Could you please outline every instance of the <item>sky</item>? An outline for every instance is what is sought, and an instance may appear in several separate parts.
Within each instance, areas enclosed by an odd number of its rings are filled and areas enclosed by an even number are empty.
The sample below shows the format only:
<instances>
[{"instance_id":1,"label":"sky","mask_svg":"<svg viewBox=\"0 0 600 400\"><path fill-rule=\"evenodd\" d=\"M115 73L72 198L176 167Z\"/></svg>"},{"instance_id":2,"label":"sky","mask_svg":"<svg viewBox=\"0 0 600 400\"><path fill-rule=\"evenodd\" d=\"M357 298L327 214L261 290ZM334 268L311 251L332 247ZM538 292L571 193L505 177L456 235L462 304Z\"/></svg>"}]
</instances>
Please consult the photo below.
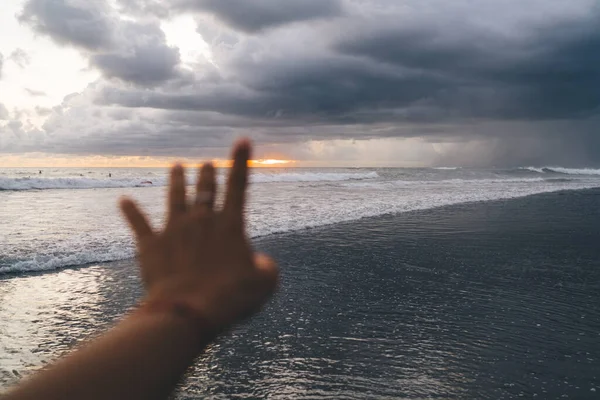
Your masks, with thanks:
<instances>
[{"instance_id":1,"label":"sky","mask_svg":"<svg viewBox=\"0 0 600 400\"><path fill-rule=\"evenodd\" d=\"M256 143L255 158L291 159L296 166L520 166L531 165L600 166L600 2L594 0L288 0L4 0L0 16L0 166L89 165L149 166L166 164L169 160L226 159L233 139L248 136Z\"/></svg>"}]
</instances>

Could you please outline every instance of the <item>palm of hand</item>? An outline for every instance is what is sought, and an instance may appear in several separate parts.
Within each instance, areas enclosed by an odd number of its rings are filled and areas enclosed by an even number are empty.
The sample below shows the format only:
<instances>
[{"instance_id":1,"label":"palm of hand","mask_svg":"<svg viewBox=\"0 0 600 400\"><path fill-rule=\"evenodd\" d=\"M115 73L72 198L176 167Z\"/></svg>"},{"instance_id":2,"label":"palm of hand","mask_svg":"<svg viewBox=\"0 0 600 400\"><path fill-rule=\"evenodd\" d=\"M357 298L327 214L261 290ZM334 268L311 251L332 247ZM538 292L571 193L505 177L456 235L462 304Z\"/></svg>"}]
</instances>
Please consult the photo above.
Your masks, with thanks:
<instances>
[{"instance_id":1,"label":"palm of hand","mask_svg":"<svg viewBox=\"0 0 600 400\"><path fill-rule=\"evenodd\" d=\"M172 168L169 194L168 221L164 230L157 233L152 230L146 218L131 200L122 200L121 207L137 238L140 265L142 278L147 289L149 301L166 302L184 304L200 313L219 329L226 327L258 310L275 290L278 272L274 262L267 256L253 253L244 231L243 213L245 192L247 184L247 162L250 150L248 142L244 141L235 146L234 163L230 176L223 210L213 210L216 191L215 171L211 164L204 165L199 175L197 186L197 201L191 205L186 202L184 170L180 165Z\"/></svg>"}]
</instances>

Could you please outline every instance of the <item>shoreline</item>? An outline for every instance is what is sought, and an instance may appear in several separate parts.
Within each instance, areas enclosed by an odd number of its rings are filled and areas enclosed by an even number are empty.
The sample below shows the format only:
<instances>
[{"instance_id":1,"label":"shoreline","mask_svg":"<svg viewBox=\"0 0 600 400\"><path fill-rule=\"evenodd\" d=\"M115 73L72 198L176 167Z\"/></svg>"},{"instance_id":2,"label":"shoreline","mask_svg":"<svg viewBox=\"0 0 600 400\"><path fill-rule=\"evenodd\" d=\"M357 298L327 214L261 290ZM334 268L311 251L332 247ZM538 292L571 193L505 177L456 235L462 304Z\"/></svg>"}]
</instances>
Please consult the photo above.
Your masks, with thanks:
<instances>
[{"instance_id":1,"label":"shoreline","mask_svg":"<svg viewBox=\"0 0 600 400\"><path fill-rule=\"evenodd\" d=\"M363 223L371 221L374 223L382 219L397 218L404 216L411 217L422 215L426 217L428 213L437 213L472 206L487 205L492 207L497 204L539 197L574 195L590 193L588 195L600 195L600 187L596 188L572 189L539 193L518 197L501 199L469 201L467 202L436 206L436 207L382 214L371 216L366 216L351 220L332 223L289 231L271 233L250 238L251 243L255 246L259 246L263 243L280 238L297 235L309 235L330 229L337 229ZM97 266L111 265L117 263L126 263L135 262L135 257L127 258L81 264L67 265L52 269L42 270L16 271L0 272L0 281L22 276L33 276L50 274L65 270L75 270Z\"/></svg>"},{"instance_id":2,"label":"shoreline","mask_svg":"<svg viewBox=\"0 0 600 400\"><path fill-rule=\"evenodd\" d=\"M600 366L600 349L596 341L600 326L600 247L600 189L547 193L508 200L455 205L394 215L388 215L262 238L253 242L256 249L271 254L281 267L280 289L263 312L219 340L199 360L181 386L180 398L201 398L219 394L246 397L290 396L317 390L327 398L418 397L470 398L559 397L589 398L600 386L595 372ZM60 270L50 274L23 274L12 279L0 278L0 319L6 322L0 342L0 386L14 379L13 369L23 376L113 323L139 301L144 292L133 259Z\"/></svg>"}]
</instances>

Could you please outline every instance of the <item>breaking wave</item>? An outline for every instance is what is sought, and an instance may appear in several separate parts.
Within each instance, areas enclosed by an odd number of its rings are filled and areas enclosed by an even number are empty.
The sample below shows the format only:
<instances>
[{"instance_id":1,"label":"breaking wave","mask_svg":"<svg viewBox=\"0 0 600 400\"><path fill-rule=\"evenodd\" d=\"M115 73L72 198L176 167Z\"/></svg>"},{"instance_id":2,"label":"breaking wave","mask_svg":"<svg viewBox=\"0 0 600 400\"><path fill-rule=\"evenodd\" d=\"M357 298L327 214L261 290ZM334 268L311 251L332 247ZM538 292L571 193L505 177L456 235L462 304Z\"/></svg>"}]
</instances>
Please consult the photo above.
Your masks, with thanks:
<instances>
[{"instance_id":1,"label":"breaking wave","mask_svg":"<svg viewBox=\"0 0 600 400\"><path fill-rule=\"evenodd\" d=\"M107 250L97 252L93 251L82 252L58 255L39 256L26 260L20 260L12 263L7 260L3 262L0 259L0 274L30 272L39 272L53 270L73 266L85 265L95 263L110 262L129 259L133 258L135 254L133 248L129 247L125 247L121 249Z\"/></svg>"},{"instance_id":2,"label":"breaking wave","mask_svg":"<svg viewBox=\"0 0 600 400\"><path fill-rule=\"evenodd\" d=\"M277 182L324 182L343 181L358 180L375 179L379 177L378 173L373 171L374 172L354 173L339 173L313 172L291 173L258 173L252 174L251 178L252 182L260 183Z\"/></svg>"},{"instance_id":3,"label":"breaking wave","mask_svg":"<svg viewBox=\"0 0 600 400\"><path fill-rule=\"evenodd\" d=\"M9 191L36 190L63 189L121 188L140 187L148 187L165 186L167 183L167 177L154 177L150 179L147 177L138 177L118 179L114 178L101 179L69 177L61 178L34 178L25 177L21 178L0 178L0 190ZM251 175L251 182L256 183L289 182L320 182L343 181L373 179L380 177L376 172L353 173L317 172L294 172L292 173L255 173ZM190 184L192 184L194 178L190 176Z\"/></svg>"},{"instance_id":4,"label":"breaking wave","mask_svg":"<svg viewBox=\"0 0 600 400\"><path fill-rule=\"evenodd\" d=\"M577 169L573 168L555 167L522 167L521 170L527 170L532 172L541 173L554 173L570 175L600 175L600 169L585 168Z\"/></svg>"},{"instance_id":5,"label":"breaking wave","mask_svg":"<svg viewBox=\"0 0 600 400\"><path fill-rule=\"evenodd\" d=\"M23 190L69 189L113 188L141 187L148 186L164 186L167 182L164 178L158 180L154 179L151 181L147 179L104 179L82 178L0 178L0 190L10 190L14 191Z\"/></svg>"}]
</instances>

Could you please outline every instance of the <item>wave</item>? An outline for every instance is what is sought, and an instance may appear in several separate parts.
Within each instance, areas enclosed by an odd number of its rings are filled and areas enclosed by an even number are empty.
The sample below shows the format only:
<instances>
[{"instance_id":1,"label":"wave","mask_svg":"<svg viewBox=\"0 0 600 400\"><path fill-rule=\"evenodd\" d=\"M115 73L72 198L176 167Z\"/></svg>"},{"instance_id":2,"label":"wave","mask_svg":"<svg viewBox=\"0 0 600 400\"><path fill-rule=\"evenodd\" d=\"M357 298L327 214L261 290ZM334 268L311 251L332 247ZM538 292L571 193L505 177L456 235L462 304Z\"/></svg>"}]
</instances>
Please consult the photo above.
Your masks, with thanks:
<instances>
[{"instance_id":1,"label":"wave","mask_svg":"<svg viewBox=\"0 0 600 400\"><path fill-rule=\"evenodd\" d=\"M435 167L432 169L441 170L456 170L460 168L458 167Z\"/></svg>"},{"instance_id":2,"label":"wave","mask_svg":"<svg viewBox=\"0 0 600 400\"><path fill-rule=\"evenodd\" d=\"M0 191L44 190L51 189L80 189L103 188L122 188L152 186L164 186L166 182L165 178L157 180L155 179L151 181L147 179L140 178L118 179L71 178L0 178Z\"/></svg>"},{"instance_id":3,"label":"wave","mask_svg":"<svg viewBox=\"0 0 600 400\"><path fill-rule=\"evenodd\" d=\"M44 190L53 189L77 189L110 188L148 187L165 186L167 183L167 178L163 177L154 177L150 179L147 177L138 177L118 179L116 178L98 179L90 178L28 178L0 178L0 191ZM380 177L376 172L354 173L297 172L299 173L252 173L250 182L257 183L290 182L324 182L357 180L374 179ZM193 184L193 177L190 176L189 184ZM220 179L224 182L224 177Z\"/></svg>"},{"instance_id":4,"label":"wave","mask_svg":"<svg viewBox=\"0 0 600 400\"><path fill-rule=\"evenodd\" d=\"M543 183L539 185L490 185L484 188L476 187L445 191L443 195L433 192L429 194L416 190L414 196L406 195L398 196L398 190L390 190L385 201L379 197L387 191L379 190L377 197L372 197L370 201L343 204L335 201L330 203L330 210L320 209L320 215L307 215L295 214L294 220L287 219L288 214L282 215L275 220L267 220L254 226L250 231L250 237L255 238L310 229L386 215L394 215L408 212L433 209L452 205L513 199L544 193L596 188L600 187L600 183L584 182L573 180L555 182L551 185L542 184L549 181L544 179L533 179L528 181ZM372 190L386 189L380 184L388 184L393 182L368 183L364 182L355 185L371 185ZM340 210L353 210L350 212L340 212ZM527 182L525 179L518 182ZM489 179L487 183L495 180Z\"/></svg>"},{"instance_id":5,"label":"wave","mask_svg":"<svg viewBox=\"0 0 600 400\"><path fill-rule=\"evenodd\" d=\"M251 175L251 181L258 183L283 182L324 182L345 181L360 180L375 179L379 177L378 173L373 171L374 172L354 173L339 173L313 172L291 173L255 173Z\"/></svg>"},{"instance_id":6,"label":"wave","mask_svg":"<svg viewBox=\"0 0 600 400\"><path fill-rule=\"evenodd\" d=\"M512 183L534 183L555 181L555 179L548 179L540 177L534 178L502 178L464 179L460 178L433 180L399 180L375 182L365 182L347 183L343 186L350 187L384 188L388 187L392 188L400 186L416 186L420 185L425 186L432 186L453 185L460 189L460 188L478 185L486 185ZM559 180L564 182L571 181L571 179L563 179Z\"/></svg>"},{"instance_id":7,"label":"wave","mask_svg":"<svg viewBox=\"0 0 600 400\"><path fill-rule=\"evenodd\" d=\"M379 181L347 182L343 184L368 188L368 190L351 190L352 195L321 196L321 190L313 191L302 188L291 189L288 200L266 204L250 202L248 213L249 227L249 237L256 238L276 234L298 231L371 217L437 208L457 204L510 199L542 193L600 187L600 181L575 179L571 180L559 179L529 178L466 180L460 179L441 181L443 186L428 186L420 188L406 185L419 184L440 184L440 181ZM22 248L18 251L4 253L11 254L11 260L0 255L0 274L51 270L80 265L130 259L134 257L134 250L125 226L111 223L101 225L91 234L81 236L75 233L72 239L60 236L45 235L33 250ZM303 202L296 202L296 193L304 193Z\"/></svg>"},{"instance_id":8,"label":"wave","mask_svg":"<svg viewBox=\"0 0 600 400\"><path fill-rule=\"evenodd\" d=\"M120 250L109 250L97 252L88 252L47 256L40 256L27 260L21 260L13 262L8 265L0 265L0 274L31 272L39 272L55 270L72 266L78 266L96 263L112 262L122 260L133 259L135 252L130 248L125 248Z\"/></svg>"},{"instance_id":9,"label":"wave","mask_svg":"<svg viewBox=\"0 0 600 400\"><path fill-rule=\"evenodd\" d=\"M554 173L570 175L600 175L600 169L584 168L578 169L574 168L554 167L547 166L545 167L522 167L518 169L523 170L527 170L532 172L541 173Z\"/></svg>"}]
</instances>

